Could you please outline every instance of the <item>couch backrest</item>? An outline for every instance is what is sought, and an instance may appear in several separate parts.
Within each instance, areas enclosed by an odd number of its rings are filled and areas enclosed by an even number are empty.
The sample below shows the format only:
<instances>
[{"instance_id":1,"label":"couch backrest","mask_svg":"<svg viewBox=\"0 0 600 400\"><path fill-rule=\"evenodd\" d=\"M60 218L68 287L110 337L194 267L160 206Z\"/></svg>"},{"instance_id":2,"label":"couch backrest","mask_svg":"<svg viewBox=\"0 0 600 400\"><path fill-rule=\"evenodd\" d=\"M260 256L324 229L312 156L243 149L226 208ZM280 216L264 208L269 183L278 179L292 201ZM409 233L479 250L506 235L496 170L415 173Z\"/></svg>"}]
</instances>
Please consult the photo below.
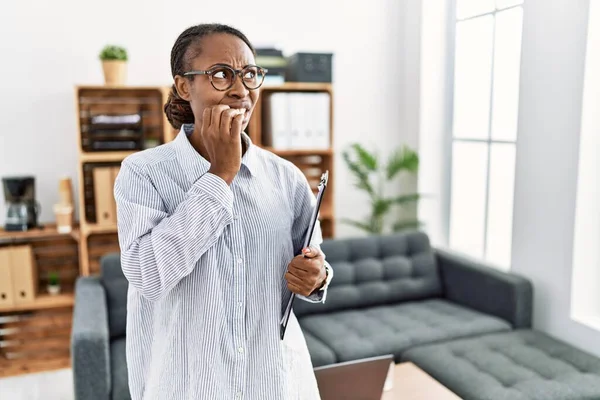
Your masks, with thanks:
<instances>
[{"instance_id":1,"label":"couch backrest","mask_svg":"<svg viewBox=\"0 0 600 400\"><path fill-rule=\"evenodd\" d=\"M324 241L321 247L334 272L334 276L329 287L325 303L314 304L297 299L294 304L294 311L297 316L309 314L389 304L438 296L442 294L442 288L435 257L427 235L419 230L395 234L346 239L329 239Z\"/></svg>"},{"instance_id":2,"label":"couch backrest","mask_svg":"<svg viewBox=\"0 0 600 400\"><path fill-rule=\"evenodd\" d=\"M123 273L121 268L120 257L120 253L111 253L102 257L100 265L101 270L100 279L106 293L107 308L108 312L109 332L111 338L121 337L125 336L126 330L127 302L127 298L128 282Z\"/></svg>"}]
</instances>

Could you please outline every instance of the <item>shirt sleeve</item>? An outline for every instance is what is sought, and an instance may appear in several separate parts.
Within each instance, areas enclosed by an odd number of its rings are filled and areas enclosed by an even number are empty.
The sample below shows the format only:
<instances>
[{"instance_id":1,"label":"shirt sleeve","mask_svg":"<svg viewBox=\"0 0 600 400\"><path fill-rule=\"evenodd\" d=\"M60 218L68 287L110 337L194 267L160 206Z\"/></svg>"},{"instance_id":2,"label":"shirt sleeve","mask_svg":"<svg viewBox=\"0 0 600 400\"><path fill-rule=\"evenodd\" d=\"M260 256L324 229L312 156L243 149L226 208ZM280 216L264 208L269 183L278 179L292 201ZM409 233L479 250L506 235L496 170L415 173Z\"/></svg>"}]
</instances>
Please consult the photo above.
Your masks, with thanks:
<instances>
[{"instance_id":1,"label":"shirt sleeve","mask_svg":"<svg viewBox=\"0 0 600 400\"><path fill-rule=\"evenodd\" d=\"M186 194L186 199L179 204L173 213L169 215L166 211L161 197L148 176L141 167L125 160L122 164L119 174L115 182L114 193L117 206L117 219L122 268L125 276L133 287L149 300L154 301L163 297L182 279L191 273L200 257L215 244L225 228L233 219L233 194L226 182L219 177L210 173L205 173L191 187Z\"/></svg>"},{"instance_id":2,"label":"shirt sleeve","mask_svg":"<svg viewBox=\"0 0 600 400\"><path fill-rule=\"evenodd\" d=\"M296 186L294 202L294 221L292 231L295 254L300 254L313 211L317 205L316 198L304 174L298 169L296 172L298 177ZM296 297L309 302L316 303L325 302L326 297L329 284L333 276L333 270L326 260L324 265L327 269L328 275L326 283L324 287L307 296L297 295ZM320 221L317 219L310 244L314 247L320 249L320 245L323 241Z\"/></svg>"}]
</instances>

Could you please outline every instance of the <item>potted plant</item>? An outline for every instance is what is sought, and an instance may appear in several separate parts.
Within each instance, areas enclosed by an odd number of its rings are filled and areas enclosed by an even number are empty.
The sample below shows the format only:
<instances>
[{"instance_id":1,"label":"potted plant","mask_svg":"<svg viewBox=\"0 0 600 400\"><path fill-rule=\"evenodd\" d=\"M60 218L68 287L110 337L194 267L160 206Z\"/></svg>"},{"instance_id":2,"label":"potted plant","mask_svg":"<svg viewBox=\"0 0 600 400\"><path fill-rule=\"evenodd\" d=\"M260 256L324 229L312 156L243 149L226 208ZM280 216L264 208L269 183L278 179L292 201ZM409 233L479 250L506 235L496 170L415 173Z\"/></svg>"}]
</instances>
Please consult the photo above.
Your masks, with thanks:
<instances>
[{"instance_id":1,"label":"potted plant","mask_svg":"<svg viewBox=\"0 0 600 400\"><path fill-rule=\"evenodd\" d=\"M343 158L355 180L355 186L366 193L370 201L369 214L362 220L341 219L343 223L349 224L370 234L382 234L390 231L397 232L407 229L421 228L422 224L410 210L410 206L418 202L423 196L418 193L390 194L385 193L384 188L392 184L403 173L414 175L418 174L419 157L416 151L406 146L396 149L385 162L374 152L370 152L358 143L353 143L349 149L343 152ZM396 207L401 209L408 208L405 213L398 218Z\"/></svg>"},{"instance_id":2,"label":"potted plant","mask_svg":"<svg viewBox=\"0 0 600 400\"><path fill-rule=\"evenodd\" d=\"M58 273L54 272L50 272L48 275L48 282L47 289L50 295L56 295L60 293L61 288L60 286L59 277Z\"/></svg>"},{"instance_id":3,"label":"potted plant","mask_svg":"<svg viewBox=\"0 0 600 400\"><path fill-rule=\"evenodd\" d=\"M126 68L128 59L128 55L125 48L115 45L106 45L100 53L99 57L102 63L105 81L106 85L120 86L125 84L126 76Z\"/></svg>"}]
</instances>

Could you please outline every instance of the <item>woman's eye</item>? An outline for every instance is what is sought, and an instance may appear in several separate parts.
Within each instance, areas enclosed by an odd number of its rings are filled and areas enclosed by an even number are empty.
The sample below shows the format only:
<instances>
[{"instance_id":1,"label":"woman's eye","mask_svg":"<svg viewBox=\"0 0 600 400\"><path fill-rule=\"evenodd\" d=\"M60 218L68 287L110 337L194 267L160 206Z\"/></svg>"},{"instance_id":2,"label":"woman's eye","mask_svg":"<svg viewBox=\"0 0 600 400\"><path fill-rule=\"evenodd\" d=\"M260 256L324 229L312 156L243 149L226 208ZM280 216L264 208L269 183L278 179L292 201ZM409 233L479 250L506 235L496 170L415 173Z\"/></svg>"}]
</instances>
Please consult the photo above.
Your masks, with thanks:
<instances>
[{"instance_id":1,"label":"woman's eye","mask_svg":"<svg viewBox=\"0 0 600 400\"><path fill-rule=\"evenodd\" d=\"M224 71L217 71L213 74L213 78L221 79L225 79L226 77L226 75Z\"/></svg>"},{"instance_id":2,"label":"woman's eye","mask_svg":"<svg viewBox=\"0 0 600 400\"><path fill-rule=\"evenodd\" d=\"M256 75L257 74L253 71L249 71L244 75L245 79L253 79Z\"/></svg>"}]
</instances>

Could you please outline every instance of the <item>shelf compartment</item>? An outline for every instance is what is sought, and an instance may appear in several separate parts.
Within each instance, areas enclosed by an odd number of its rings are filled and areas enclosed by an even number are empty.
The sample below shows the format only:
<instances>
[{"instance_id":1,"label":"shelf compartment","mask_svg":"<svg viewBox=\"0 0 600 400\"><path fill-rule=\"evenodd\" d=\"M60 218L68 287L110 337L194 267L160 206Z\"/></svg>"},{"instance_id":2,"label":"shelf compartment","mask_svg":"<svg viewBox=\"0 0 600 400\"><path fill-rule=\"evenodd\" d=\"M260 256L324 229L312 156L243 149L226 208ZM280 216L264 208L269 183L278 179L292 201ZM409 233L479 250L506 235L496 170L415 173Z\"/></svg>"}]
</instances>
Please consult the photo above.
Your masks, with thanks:
<instances>
[{"instance_id":1,"label":"shelf compartment","mask_svg":"<svg viewBox=\"0 0 600 400\"><path fill-rule=\"evenodd\" d=\"M157 146L165 142L164 135L166 122L163 110L163 88L125 88L121 90L115 90L111 88L91 88L79 87L77 91L78 121L80 140L80 149L84 152L94 152L137 151Z\"/></svg>"},{"instance_id":2,"label":"shelf compartment","mask_svg":"<svg viewBox=\"0 0 600 400\"><path fill-rule=\"evenodd\" d=\"M97 275L100 271L100 259L107 254L111 253L120 252L117 232L112 233L106 233L90 235L88 238L89 272L92 275Z\"/></svg>"},{"instance_id":3,"label":"shelf compartment","mask_svg":"<svg viewBox=\"0 0 600 400\"><path fill-rule=\"evenodd\" d=\"M70 365L70 335L72 324L72 307L67 307L42 310L14 312L0 314L0 376L3 377L67 367Z\"/></svg>"}]
</instances>

